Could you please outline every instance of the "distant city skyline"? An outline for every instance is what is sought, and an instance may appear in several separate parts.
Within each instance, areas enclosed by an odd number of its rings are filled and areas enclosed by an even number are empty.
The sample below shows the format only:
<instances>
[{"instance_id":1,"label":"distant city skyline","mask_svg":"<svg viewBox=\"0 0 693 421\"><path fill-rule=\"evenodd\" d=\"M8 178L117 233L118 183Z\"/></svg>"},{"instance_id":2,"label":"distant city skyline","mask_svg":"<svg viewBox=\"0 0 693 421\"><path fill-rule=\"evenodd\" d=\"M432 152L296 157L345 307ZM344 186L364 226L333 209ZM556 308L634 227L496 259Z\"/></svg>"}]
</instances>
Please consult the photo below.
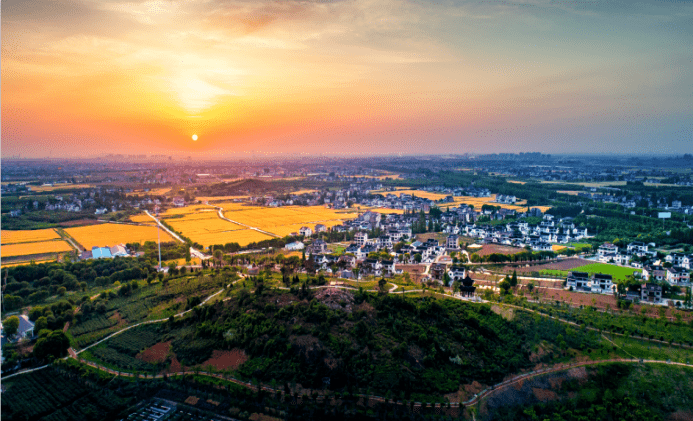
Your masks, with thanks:
<instances>
[{"instance_id":1,"label":"distant city skyline","mask_svg":"<svg viewBox=\"0 0 693 421\"><path fill-rule=\"evenodd\" d=\"M544 0L427 2L399 0L272 1L229 0L195 1L57 0L50 2L9 0L2 3L2 157L92 157L107 154L159 154L242 158L249 155L343 155L505 153L675 155L693 151L693 2L559 1Z\"/></svg>"}]
</instances>

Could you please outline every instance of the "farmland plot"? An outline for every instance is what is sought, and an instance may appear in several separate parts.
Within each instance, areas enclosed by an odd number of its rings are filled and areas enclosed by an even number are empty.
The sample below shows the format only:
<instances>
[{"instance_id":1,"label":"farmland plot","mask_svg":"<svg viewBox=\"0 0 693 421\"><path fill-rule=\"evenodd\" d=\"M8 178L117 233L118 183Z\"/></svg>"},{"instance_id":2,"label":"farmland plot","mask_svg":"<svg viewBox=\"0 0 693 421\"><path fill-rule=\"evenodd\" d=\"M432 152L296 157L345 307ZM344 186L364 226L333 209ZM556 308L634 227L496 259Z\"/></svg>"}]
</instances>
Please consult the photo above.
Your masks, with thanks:
<instances>
[{"instance_id":1,"label":"farmland plot","mask_svg":"<svg viewBox=\"0 0 693 421\"><path fill-rule=\"evenodd\" d=\"M352 219L358 215L356 211L345 213L320 206L300 207L296 206L276 208L239 206L235 203L224 203L219 205L224 209L224 216L240 223L282 236L288 235L292 232L296 232L303 226L308 226L313 229L316 224L323 224L329 227L342 224L345 220Z\"/></svg>"},{"instance_id":2,"label":"farmland plot","mask_svg":"<svg viewBox=\"0 0 693 421\"><path fill-rule=\"evenodd\" d=\"M0 250L0 254L3 258L7 257L24 256L72 251L72 247L65 241L42 241L44 242L22 243L18 244L2 245Z\"/></svg>"},{"instance_id":3,"label":"farmland plot","mask_svg":"<svg viewBox=\"0 0 693 421\"><path fill-rule=\"evenodd\" d=\"M22 230L16 231L2 230L0 233L1 241L3 245L9 244L37 242L60 239L60 237L54 229L43 229L39 230Z\"/></svg>"},{"instance_id":4,"label":"farmland plot","mask_svg":"<svg viewBox=\"0 0 693 421\"><path fill-rule=\"evenodd\" d=\"M89 250L95 246L99 247L138 242L142 244L147 241L157 241L158 235L156 226L147 226L123 224L106 223L104 224L70 228L65 229L66 232L84 247ZM162 242L169 242L176 241L164 230L160 230L160 237Z\"/></svg>"},{"instance_id":5,"label":"farmland plot","mask_svg":"<svg viewBox=\"0 0 693 421\"><path fill-rule=\"evenodd\" d=\"M219 244L225 244L231 242L238 242L242 247L250 243L270 239L272 237L219 218L218 214L215 209L209 210L204 209L194 213L187 214L180 218L165 219L174 229L194 241L204 245Z\"/></svg>"},{"instance_id":6,"label":"farmland plot","mask_svg":"<svg viewBox=\"0 0 693 421\"><path fill-rule=\"evenodd\" d=\"M484 204L496 206L506 209L511 209L519 211L525 210L523 200L518 201L516 205L495 203L496 195L494 194L486 197L457 196L453 197L453 202L437 204L442 208L459 206L460 204L473 205L476 210L480 210ZM410 194L417 197L429 199L435 201L441 200L450 195L436 192L429 192L421 190L402 189L394 192L390 192L379 190L370 191L374 194L380 194L384 196L389 193L395 193L398 197L401 193ZM550 208L547 206L532 206L539 208L544 212Z\"/></svg>"}]
</instances>

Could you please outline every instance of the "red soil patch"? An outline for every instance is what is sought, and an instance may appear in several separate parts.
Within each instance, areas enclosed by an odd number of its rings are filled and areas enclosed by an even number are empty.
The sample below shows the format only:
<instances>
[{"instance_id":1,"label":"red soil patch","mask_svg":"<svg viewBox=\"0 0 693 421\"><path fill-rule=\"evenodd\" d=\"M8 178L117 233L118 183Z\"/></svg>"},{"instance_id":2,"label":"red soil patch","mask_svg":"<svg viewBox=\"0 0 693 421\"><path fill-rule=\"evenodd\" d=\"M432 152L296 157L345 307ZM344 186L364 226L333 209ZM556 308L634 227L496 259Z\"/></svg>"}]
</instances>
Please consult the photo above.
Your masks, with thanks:
<instances>
[{"instance_id":1,"label":"red soil patch","mask_svg":"<svg viewBox=\"0 0 693 421\"><path fill-rule=\"evenodd\" d=\"M678 410L670 415L667 419L671 421L693 421L693 412L689 411L682 410Z\"/></svg>"},{"instance_id":2,"label":"red soil patch","mask_svg":"<svg viewBox=\"0 0 693 421\"><path fill-rule=\"evenodd\" d=\"M481 257L496 253L507 255L517 254L525 250L520 248L502 245L496 244L486 244L481 247L478 251L474 251Z\"/></svg>"},{"instance_id":3,"label":"red soil patch","mask_svg":"<svg viewBox=\"0 0 693 421\"><path fill-rule=\"evenodd\" d=\"M555 400L557 399L557 394L554 392L549 390L537 388L532 388L534 396L539 400L543 402Z\"/></svg>"},{"instance_id":4,"label":"red soil patch","mask_svg":"<svg viewBox=\"0 0 693 421\"><path fill-rule=\"evenodd\" d=\"M613 295L597 294L591 294L575 292L571 292L566 290L554 290L542 288L538 288L540 300L552 302L558 301L568 303L574 306L590 306L594 305L596 308L605 309L608 305L612 310L617 308L617 300Z\"/></svg>"},{"instance_id":5,"label":"red soil patch","mask_svg":"<svg viewBox=\"0 0 693 421\"><path fill-rule=\"evenodd\" d=\"M571 258L569 259L565 259L555 262L548 263L525 267L520 266L516 267L505 267L504 270L509 271L515 270L519 273L536 272L543 270L571 270L581 266L596 263L593 261L577 258Z\"/></svg>"},{"instance_id":6,"label":"red soil patch","mask_svg":"<svg viewBox=\"0 0 693 421\"><path fill-rule=\"evenodd\" d=\"M171 362L169 366L163 373L175 373L179 372L188 371L189 369L188 367L184 367L177 359L177 358L174 353L172 356Z\"/></svg>"},{"instance_id":7,"label":"red soil patch","mask_svg":"<svg viewBox=\"0 0 693 421\"><path fill-rule=\"evenodd\" d=\"M169 353L171 346L171 341L158 343L149 348L146 349L138 354L135 358L151 363L159 363L165 361Z\"/></svg>"},{"instance_id":8,"label":"red soil patch","mask_svg":"<svg viewBox=\"0 0 693 421\"><path fill-rule=\"evenodd\" d=\"M243 350L235 348L233 350L227 351L214 350L210 359L202 363L202 368L211 365L218 370L236 369L249 359Z\"/></svg>"}]
</instances>

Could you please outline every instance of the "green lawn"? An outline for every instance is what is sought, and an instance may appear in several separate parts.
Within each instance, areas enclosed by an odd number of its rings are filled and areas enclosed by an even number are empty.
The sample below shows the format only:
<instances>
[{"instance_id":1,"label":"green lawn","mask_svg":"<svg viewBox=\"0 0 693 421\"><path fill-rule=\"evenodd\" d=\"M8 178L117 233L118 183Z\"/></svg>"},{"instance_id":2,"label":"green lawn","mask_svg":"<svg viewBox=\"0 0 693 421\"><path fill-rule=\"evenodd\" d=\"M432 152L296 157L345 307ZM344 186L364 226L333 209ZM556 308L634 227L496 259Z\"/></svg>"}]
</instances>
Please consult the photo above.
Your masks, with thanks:
<instances>
[{"instance_id":1,"label":"green lawn","mask_svg":"<svg viewBox=\"0 0 693 421\"><path fill-rule=\"evenodd\" d=\"M540 273L553 276L567 276L572 271L581 272L609 274L613 276L614 280L622 280L626 278L626 276L633 274L633 272L642 272L642 269L631 268L602 263L593 263L575 268L570 271L564 270L541 270Z\"/></svg>"}]
</instances>

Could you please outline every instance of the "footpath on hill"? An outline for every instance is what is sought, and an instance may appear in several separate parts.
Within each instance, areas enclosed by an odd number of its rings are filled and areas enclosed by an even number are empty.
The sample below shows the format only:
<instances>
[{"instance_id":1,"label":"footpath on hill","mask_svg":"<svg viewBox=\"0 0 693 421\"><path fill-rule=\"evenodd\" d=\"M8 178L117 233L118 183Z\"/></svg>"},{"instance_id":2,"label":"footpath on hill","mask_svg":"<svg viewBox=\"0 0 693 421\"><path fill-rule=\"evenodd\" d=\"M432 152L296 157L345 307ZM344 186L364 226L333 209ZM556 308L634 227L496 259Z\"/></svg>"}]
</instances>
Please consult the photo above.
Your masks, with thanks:
<instances>
[{"instance_id":1,"label":"footpath on hill","mask_svg":"<svg viewBox=\"0 0 693 421\"><path fill-rule=\"evenodd\" d=\"M619 359L600 360L558 364L546 368L517 375L504 381L488 387L465 402L451 402L447 404L418 402L413 402L414 407L448 405L453 408L471 406L477 403L484 398L520 381L547 374L579 367L603 364L614 363L667 364L693 368L693 364L675 362L659 360L617 358ZM241 380L230 375L197 370L153 375L141 375L131 372L115 370L81 358L79 354L130 329L146 324L166 322L168 318L141 322L124 328L78 351L70 347L66 359L70 358L96 369L116 376L135 377L146 379L157 379L174 376L199 375L215 378L233 383L256 391L260 389L273 393L285 393L281 390ZM397 405L408 405L408 403L385 398L377 395L355 394L354 396L374 402L386 402ZM526 311L576 326L576 323L540 312L511 304L497 303L500 305ZM44 366L28 369L3 377L7 379L46 368L51 365ZM355 287L335 286L325 286L308 287L313 289L336 288L354 291ZM222 293L224 288L204 299L198 306L203 306L211 299ZM447 298L458 299L462 298L448 294L430 291L433 294L441 295ZM194 309L190 309L173 315L175 317L182 317ZM408 290L400 293L412 293L423 292L423 290ZM392 293L398 286L391 283L392 287L387 290ZM318 398L324 401L327 397L318 393ZM313 391L305 388L303 392L311 395ZM637 339L634 335L612 334L631 337ZM241 279L235 280L234 284L246 278L242 275ZM687 345L677 344L684 348L693 348ZM277 287L281 290L289 290L289 288ZM381 292L378 290L367 290L371 292ZM596 328L586 327L597 332ZM653 340L655 342L666 343L661 341Z\"/></svg>"}]
</instances>

